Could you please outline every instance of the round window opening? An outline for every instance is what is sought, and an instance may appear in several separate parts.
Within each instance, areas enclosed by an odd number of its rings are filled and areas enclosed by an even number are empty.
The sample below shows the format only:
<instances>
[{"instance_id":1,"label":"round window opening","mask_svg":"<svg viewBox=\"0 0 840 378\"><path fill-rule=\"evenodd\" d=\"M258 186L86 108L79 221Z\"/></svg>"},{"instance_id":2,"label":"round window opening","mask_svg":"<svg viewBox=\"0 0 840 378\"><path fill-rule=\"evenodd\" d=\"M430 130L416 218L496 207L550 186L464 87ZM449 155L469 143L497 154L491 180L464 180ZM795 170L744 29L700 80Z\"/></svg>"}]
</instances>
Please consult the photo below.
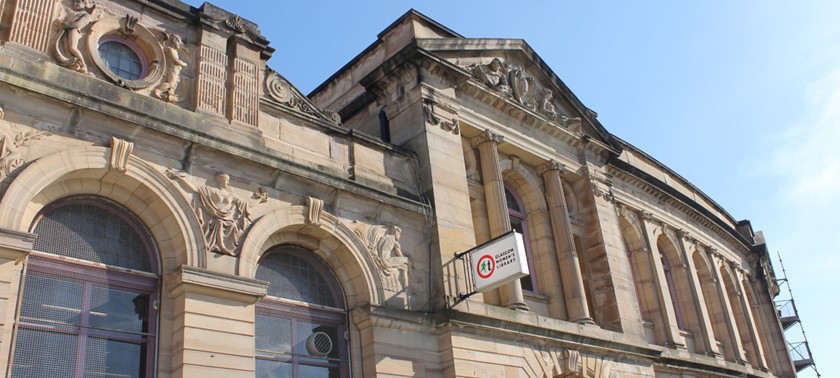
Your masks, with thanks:
<instances>
[{"instance_id":1,"label":"round window opening","mask_svg":"<svg viewBox=\"0 0 840 378\"><path fill-rule=\"evenodd\" d=\"M107 69L121 78L128 80L138 80L143 78L146 74L146 65L141 54L139 54L136 48L123 41L106 37L99 46L98 50L100 57Z\"/></svg>"}]
</instances>

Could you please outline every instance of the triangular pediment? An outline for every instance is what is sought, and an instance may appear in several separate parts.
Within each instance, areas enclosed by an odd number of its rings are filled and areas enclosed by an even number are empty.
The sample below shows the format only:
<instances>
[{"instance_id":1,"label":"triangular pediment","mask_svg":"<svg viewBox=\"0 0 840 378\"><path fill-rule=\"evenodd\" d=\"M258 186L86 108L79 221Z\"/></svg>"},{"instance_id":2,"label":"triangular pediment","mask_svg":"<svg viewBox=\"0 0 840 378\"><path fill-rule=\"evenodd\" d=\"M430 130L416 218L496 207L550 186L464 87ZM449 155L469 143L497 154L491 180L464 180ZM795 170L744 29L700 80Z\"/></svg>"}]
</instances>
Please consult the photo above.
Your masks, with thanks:
<instances>
[{"instance_id":1,"label":"triangular pediment","mask_svg":"<svg viewBox=\"0 0 840 378\"><path fill-rule=\"evenodd\" d=\"M598 140L617 151L621 150L620 143L597 121L597 114L585 106L535 52L523 40L512 39L432 38L416 40L418 47L448 62L450 67L460 70L464 74L469 76L468 83L492 95L498 96L511 105L525 109L549 123Z\"/></svg>"}]
</instances>

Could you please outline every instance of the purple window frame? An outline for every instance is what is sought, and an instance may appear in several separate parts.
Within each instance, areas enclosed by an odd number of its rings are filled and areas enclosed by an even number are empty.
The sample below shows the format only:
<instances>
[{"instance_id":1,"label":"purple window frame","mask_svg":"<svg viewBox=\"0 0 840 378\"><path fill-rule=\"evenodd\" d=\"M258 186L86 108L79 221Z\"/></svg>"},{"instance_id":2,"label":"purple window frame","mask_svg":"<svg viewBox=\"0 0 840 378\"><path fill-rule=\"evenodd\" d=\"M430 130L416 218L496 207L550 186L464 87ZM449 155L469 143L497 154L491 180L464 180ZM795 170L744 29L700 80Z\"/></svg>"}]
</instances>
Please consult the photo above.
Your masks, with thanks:
<instances>
[{"instance_id":1,"label":"purple window frame","mask_svg":"<svg viewBox=\"0 0 840 378\"><path fill-rule=\"evenodd\" d=\"M530 274L527 276L520 279L521 282L527 279L531 284L531 289L523 288L526 293L535 294L535 295L539 293L535 271L532 251L530 243L530 239L527 221L527 216L525 210L517 211L507 204L508 216L512 219L517 219L521 224L523 233L523 237ZM516 201L516 204L519 209L524 209L523 203L515 190L514 190L505 183L504 188L506 192L510 193L511 197Z\"/></svg>"},{"instance_id":2,"label":"purple window frame","mask_svg":"<svg viewBox=\"0 0 840 378\"><path fill-rule=\"evenodd\" d=\"M25 276L42 276L75 281L81 283L83 288L83 298L80 298L81 316L79 327L38 324L21 320L18 313L18 328L48 331L78 336L77 345L84 346L89 338L93 337L136 344L145 346L145 376L152 377L157 375L155 371L158 341L158 315L157 304L159 300L160 282L160 262L157 256L157 251L146 228L129 210L107 199L93 196L77 196L63 199L47 205L35 218L30 227L30 231L34 231L39 221L53 210L61 206L82 204L104 208L128 223L139 236L150 260L151 272L142 272L120 267L112 267L99 263L45 252L33 251L30 255ZM146 332L115 331L87 327L89 324L90 296L93 286L123 290L148 295L149 301L147 308L148 327ZM74 377L83 377L85 373L86 349L81 347L76 349ZM78 331L68 331L68 328L78 328Z\"/></svg>"},{"instance_id":3,"label":"purple window frame","mask_svg":"<svg viewBox=\"0 0 840 378\"><path fill-rule=\"evenodd\" d=\"M682 316L682 312L680 306L679 300L677 296L677 293L672 274L672 270L667 258L662 254L661 259L666 281L674 310L677 323L679 329L685 331L685 328Z\"/></svg>"},{"instance_id":4,"label":"purple window frame","mask_svg":"<svg viewBox=\"0 0 840 378\"><path fill-rule=\"evenodd\" d=\"M309 263L321 276L326 282L336 304L342 308L335 308L319 305L308 306L296 303L299 301L266 295L256 304L255 314L287 319L291 321L292 340L296 340L297 321L321 324L336 327L338 338L343 339L338 343L339 361L322 363L304 356L295 355L294 351L289 357L270 356L256 352L255 359L292 363L293 378L301 377L298 368L301 364L301 359L306 362L302 365L324 367L339 367L341 377L349 377L349 340L345 337L347 330L347 324L346 303L341 295L340 287L337 280L325 264L304 248L292 245L280 245L272 248L264 254L263 258L275 253L289 253Z\"/></svg>"},{"instance_id":5,"label":"purple window frame","mask_svg":"<svg viewBox=\"0 0 840 378\"><path fill-rule=\"evenodd\" d=\"M102 45L108 42L116 42L124 45L134 52L141 64L141 72L138 78L132 80L143 80L149 73L149 68L148 59L143 50L135 41L128 39L116 34L110 34L102 37L98 42L97 48ZM107 60L102 59L103 63L108 64ZM115 72L111 71L121 78L123 77L119 75ZM132 79L122 78L128 80Z\"/></svg>"}]
</instances>

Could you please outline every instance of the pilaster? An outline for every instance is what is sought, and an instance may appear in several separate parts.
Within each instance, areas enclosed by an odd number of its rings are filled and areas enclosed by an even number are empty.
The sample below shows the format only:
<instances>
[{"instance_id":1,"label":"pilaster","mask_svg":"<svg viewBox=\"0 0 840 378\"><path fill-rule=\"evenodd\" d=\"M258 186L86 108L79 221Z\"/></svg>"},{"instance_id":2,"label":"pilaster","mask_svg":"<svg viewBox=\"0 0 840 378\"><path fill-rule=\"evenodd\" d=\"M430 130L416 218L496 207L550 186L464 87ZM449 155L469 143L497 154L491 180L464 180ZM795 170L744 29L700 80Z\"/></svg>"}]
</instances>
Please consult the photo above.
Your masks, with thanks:
<instances>
[{"instance_id":1,"label":"pilaster","mask_svg":"<svg viewBox=\"0 0 840 378\"><path fill-rule=\"evenodd\" d=\"M11 353L12 339L20 292L20 287L24 266L23 262L32 248L35 238L34 234L27 233L4 229L0 229L0 365L7 369Z\"/></svg>"},{"instance_id":2,"label":"pilaster","mask_svg":"<svg viewBox=\"0 0 840 378\"><path fill-rule=\"evenodd\" d=\"M577 252L575 248L562 184L561 173L566 172L566 167L555 160L551 160L538 169L544 180L546 188L549 213L553 235L556 244L559 267L561 275L567 313L571 321L584 324L594 324L588 306Z\"/></svg>"},{"instance_id":3,"label":"pilaster","mask_svg":"<svg viewBox=\"0 0 840 378\"><path fill-rule=\"evenodd\" d=\"M720 270L724 263L723 256L713 248L710 251L709 256L713 266L711 270L713 277L716 282L715 286L718 291L718 295L721 300L724 312L724 316L728 334L732 345L728 345L733 351L736 362L742 363L746 363L747 359L744 351L742 342L733 313L732 306L721 275Z\"/></svg>"},{"instance_id":4,"label":"pilaster","mask_svg":"<svg viewBox=\"0 0 840 378\"><path fill-rule=\"evenodd\" d=\"M766 370L768 369L767 361L764 355L764 350L753 312L743 282L746 278L746 272L742 269L735 269L736 279L736 289L738 292L738 296L742 306L746 320L749 335L752 342L752 349L759 369Z\"/></svg>"},{"instance_id":5,"label":"pilaster","mask_svg":"<svg viewBox=\"0 0 840 378\"><path fill-rule=\"evenodd\" d=\"M499 159L498 146L504 138L488 129L473 139L472 143L477 147L480 158L487 210L491 237L497 237L511 230L511 227L506 200L503 178ZM528 307L524 300L524 296L520 282L517 280L500 287L500 298L503 306L509 308L517 310L528 311Z\"/></svg>"},{"instance_id":6,"label":"pilaster","mask_svg":"<svg viewBox=\"0 0 840 378\"><path fill-rule=\"evenodd\" d=\"M173 377L217 376L231 377L253 377L255 370L255 348L254 339L255 303L266 294L267 283L261 281L222 274L183 265L178 271L167 277L169 292L174 302L173 337L174 341L171 372Z\"/></svg>"}]
</instances>

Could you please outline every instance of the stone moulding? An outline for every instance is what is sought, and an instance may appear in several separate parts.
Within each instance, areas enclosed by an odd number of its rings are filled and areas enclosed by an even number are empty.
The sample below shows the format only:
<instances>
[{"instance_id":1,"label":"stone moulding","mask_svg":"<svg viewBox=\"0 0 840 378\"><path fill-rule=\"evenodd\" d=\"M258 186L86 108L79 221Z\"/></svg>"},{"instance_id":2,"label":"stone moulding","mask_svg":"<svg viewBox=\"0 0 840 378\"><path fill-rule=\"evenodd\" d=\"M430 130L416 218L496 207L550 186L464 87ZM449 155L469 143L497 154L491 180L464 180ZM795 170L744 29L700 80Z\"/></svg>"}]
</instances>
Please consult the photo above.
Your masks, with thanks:
<instances>
[{"instance_id":1,"label":"stone moulding","mask_svg":"<svg viewBox=\"0 0 840 378\"><path fill-rule=\"evenodd\" d=\"M311 101L292 85L282 76L271 69L267 69L265 77L265 92L268 98L274 102L281 104L293 111L328 123L335 126L341 126L341 121L340 116L335 112L321 109L314 105Z\"/></svg>"},{"instance_id":2,"label":"stone moulding","mask_svg":"<svg viewBox=\"0 0 840 378\"><path fill-rule=\"evenodd\" d=\"M162 46L153 32L136 22L132 16L128 15L122 17L108 17L94 22L86 36L87 52L88 57L101 72L110 80L120 86L134 90L147 88L160 81L163 77L166 59ZM102 38L112 35L121 36L132 40L138 45L148 62L147 74L142 78L135 80L124 79L117 75L109 69L98 53L99 42Z\"/></svg>"}]
</instances>

